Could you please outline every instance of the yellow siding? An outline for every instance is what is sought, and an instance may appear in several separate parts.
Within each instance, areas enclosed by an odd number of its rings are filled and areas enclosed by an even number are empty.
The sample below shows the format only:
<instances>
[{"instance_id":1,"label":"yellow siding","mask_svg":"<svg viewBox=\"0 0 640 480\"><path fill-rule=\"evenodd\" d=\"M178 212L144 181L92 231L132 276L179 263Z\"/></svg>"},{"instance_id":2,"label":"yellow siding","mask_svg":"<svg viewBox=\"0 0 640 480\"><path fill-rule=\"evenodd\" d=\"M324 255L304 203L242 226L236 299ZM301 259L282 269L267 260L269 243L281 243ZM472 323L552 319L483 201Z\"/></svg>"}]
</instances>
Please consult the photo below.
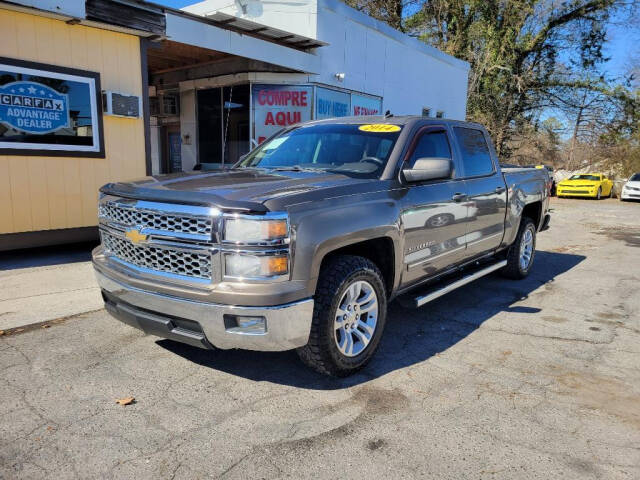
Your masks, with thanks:
<instances>
[{"instance_id":1,"label":"yellow siding","mask_svg":"<svg viewBox=\"0 0 640 480\"><path fill-rule=\"evenodd\" d=\"M0 155L0 234L90 226L96 225L98 188L109 181L128 180L145 176L144 128L143 120L103 116L106 159ZM101 89L118 91L141 96L143 92L142 85L139 39L134 36L78 25L68 25L61 21L0 9L0 56L92 71L100 73Z\"/></svg>"}]
</instances>

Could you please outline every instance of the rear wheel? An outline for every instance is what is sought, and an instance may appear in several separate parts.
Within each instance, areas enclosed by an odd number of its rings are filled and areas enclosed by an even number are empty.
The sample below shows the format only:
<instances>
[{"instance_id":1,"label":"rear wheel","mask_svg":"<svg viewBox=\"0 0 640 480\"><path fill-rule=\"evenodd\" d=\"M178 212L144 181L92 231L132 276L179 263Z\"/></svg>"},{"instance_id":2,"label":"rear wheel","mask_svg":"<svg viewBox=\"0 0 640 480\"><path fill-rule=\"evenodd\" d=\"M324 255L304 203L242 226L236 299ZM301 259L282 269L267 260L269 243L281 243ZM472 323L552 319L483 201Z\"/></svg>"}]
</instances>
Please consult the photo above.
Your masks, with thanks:
<instances>
[{"instance_id":1,"label":"rear wheel","mask_svg":"<svg viewBox=\"0 0 640 480\"><path fill-rule=\"evenodd\" d=\"M303 362L320 373L333 376L343 377L354 373L364 367L376 351L385 325L387 304L386 293L382 276L376 265L362 257L345 255L333 258L323 266L316 291L312 324L308 345L296 350Z\"/></svg>"},{"instance_id":2,"label":"rear wheel","mask_svg":"<svg viewBox=\"0 0 640 480\"><path fill-rule=\"evenodd\" d=\"M533 264L535 254L536 236L536 227L533 221L527 217L523 217L515 240L508 250L507 255L507 265L500 271L505 277L513 279L523 279L528 275Z\"/></svg>"}]
</instances>

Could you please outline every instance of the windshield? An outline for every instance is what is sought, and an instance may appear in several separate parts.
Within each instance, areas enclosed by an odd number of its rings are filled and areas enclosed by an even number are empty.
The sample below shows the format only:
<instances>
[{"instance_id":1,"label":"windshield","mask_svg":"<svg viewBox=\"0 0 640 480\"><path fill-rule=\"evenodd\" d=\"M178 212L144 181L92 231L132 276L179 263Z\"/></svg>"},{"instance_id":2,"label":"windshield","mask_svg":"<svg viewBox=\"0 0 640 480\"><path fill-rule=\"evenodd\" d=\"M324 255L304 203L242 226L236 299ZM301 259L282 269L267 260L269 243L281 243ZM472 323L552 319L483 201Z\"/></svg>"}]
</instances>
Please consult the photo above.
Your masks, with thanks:
<instances>
[{"instance_id":1,"label":"windshield","mask_svg":"<svg viewBox=\"0 0 640 480\"><path fill-rule=\"evenodd\" d=\"M598 181L600 180L600 176L598 175L580 174L582 175L574 175L569 178L569 180L585 180Z\"/></svg>"},{"instance_id":2,"label":"windshield","mask_svg":"<svg viewBox=\"0 0 640 480\"><path fill-rule=\"evenodd\" d=\"M640 181L640 173L636 173L628 180L630 181Z\"/></svg>"},{"instance_id":3,"label":"windshield","mask_svg":"<svg viewBox=\"0 0 640 480\"><path fill-rule=\"evenodd\" d=\"M234 168L246 168L255 167L282 170L319 170L355 174L372 178L380 175L385 166L401 130L401 126L385 124L374 125L336 124L332 123L302 126L287 130L267 141L249 154L237 164Z\"/></svg>"}]
</instances>

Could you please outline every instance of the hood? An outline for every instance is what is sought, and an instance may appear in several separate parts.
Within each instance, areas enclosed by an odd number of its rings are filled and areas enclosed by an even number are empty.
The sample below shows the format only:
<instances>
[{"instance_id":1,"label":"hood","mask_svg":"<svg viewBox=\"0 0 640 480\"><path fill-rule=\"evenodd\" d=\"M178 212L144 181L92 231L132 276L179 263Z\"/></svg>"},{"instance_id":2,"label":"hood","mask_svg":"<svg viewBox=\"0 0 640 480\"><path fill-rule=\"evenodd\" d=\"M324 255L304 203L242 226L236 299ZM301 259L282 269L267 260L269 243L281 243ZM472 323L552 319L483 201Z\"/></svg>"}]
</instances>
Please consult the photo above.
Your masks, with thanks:
<instances>
[{"instance_id":1,"label":"hood","mask_svg":"<svg viewBox=\"0 0 640 480\"><path fill-rule=\"evenodd\" d=\"M640 181L627 181L624 186L636 188L640 188Z\"/></svg>"},{"instance_id":2,"label":"hood","mask_svg":"<svg viewBox=\"0 0 640 480\"><path fill-rule=\"evenodd\" d=\"M361 179L338 173L295 171L276 171L264 169L236 169L211 172L188 172L177 174L155 176L132 182L109 183L100 189L103 193L143 200L214 206L222 209L261 213L271 210L283 209L292 204L310 201L317 196L316 192L322 191L321 197L326 198L343 193L346 185L350 186L350 193L357 193L368 190L366 186L380 181L376 179Z\"/></svg>"}]
</instances>

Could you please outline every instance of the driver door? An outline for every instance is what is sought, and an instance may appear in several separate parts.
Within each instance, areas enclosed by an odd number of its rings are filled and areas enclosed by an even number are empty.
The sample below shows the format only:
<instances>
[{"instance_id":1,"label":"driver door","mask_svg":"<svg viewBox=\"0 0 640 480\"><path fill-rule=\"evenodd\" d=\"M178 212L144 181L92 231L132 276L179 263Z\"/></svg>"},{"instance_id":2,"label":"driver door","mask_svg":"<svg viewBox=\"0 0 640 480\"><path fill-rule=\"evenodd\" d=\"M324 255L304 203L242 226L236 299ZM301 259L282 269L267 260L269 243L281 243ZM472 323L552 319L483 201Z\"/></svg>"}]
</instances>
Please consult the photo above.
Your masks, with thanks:
<instances>
[{"instance_id":1,"label":"driver door","mask_svg":"<svg viewBox=\"0 0 640 480\"><path fill-rule=\"evenodd\" d=\"M404 198L401 219L404 230L404 269L402 282L403 286L408 286L466 259L466 224L468 217L465 182L458 175L448 130L443 126L427 126L418 131L404 161L404 167L411 167L418 158L432 157L449 158L454 163L451 178L412 183L407 183L407 191Z\"/></svg>"}]
</instances>

